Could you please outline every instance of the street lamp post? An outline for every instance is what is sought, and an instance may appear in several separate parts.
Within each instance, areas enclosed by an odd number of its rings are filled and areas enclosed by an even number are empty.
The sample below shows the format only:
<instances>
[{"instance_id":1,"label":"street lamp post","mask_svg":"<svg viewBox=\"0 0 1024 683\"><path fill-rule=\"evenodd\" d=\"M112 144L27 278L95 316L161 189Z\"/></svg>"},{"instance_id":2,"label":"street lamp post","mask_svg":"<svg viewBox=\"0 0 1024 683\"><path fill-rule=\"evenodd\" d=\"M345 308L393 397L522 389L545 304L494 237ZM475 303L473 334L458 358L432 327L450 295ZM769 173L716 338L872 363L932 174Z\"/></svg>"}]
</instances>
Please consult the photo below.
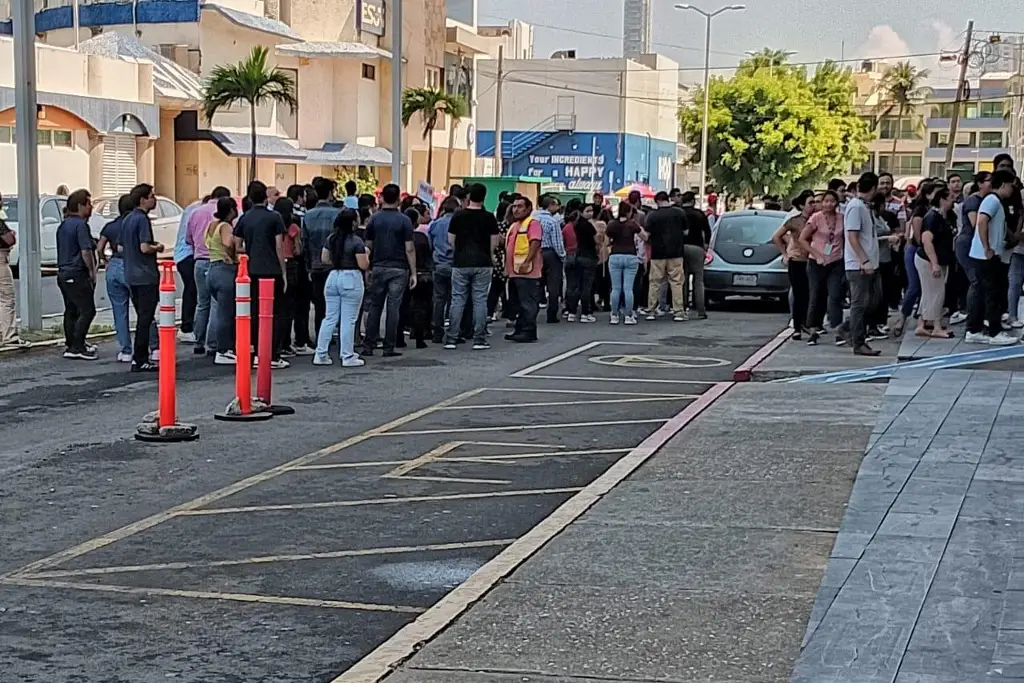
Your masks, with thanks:
<instances>
[{"instance_id":1,"label":"street lamp post","mask_svg":"<svg viewBox=\"0 0 1024 683\"><path fill-rule=\"evenodd\" d=\"M692 10L704 16L706 20L705 58L704 75L704 108L702 128L702 144L700 182L700 203L705 201L706 184L708 168L709 126L710 100L709 92L710 78L710 57L711 23L713 18L727 11L740 11L745 10L745 5L729 5L710 13L700 8L690 4L677 4L674 9L683 10Z\"/></svg>"}]
</instances>

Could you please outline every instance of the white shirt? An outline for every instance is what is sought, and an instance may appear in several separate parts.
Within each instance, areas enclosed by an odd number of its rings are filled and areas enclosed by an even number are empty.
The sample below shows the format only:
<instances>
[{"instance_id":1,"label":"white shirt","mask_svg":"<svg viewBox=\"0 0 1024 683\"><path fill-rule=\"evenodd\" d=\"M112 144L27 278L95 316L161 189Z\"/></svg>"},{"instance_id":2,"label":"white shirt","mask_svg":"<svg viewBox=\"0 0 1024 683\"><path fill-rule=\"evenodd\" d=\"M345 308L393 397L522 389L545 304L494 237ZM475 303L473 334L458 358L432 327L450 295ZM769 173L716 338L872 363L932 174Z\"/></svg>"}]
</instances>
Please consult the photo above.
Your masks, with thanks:
<instances>
[{"instance_id":1,"label":"white shirt","mask_svg":"<svg viewBox=\"0 0 1024 683\"><path fill-rule=\"evenodd\" d=\"M870 210L861 198L857 197L847 203L844 219L844 252L845 270L850 271L859 271L863 267L859 257L850 244L850 234L854 232L859 233L859 241L861 247L872 267L877 269L879 264L879 246L876 227L871 215Z\"/></svg>"}]
</instances>

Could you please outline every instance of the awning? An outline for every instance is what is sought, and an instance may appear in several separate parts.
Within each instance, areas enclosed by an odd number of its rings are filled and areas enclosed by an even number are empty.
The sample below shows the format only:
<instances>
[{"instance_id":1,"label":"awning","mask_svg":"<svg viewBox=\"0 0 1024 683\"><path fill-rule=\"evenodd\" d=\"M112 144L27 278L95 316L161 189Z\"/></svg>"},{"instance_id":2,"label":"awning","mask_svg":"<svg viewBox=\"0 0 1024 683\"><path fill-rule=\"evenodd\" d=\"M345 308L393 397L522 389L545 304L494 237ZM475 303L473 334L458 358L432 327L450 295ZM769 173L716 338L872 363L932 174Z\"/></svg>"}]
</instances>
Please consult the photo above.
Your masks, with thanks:
<instances>
[{"instance_id":1,"label":"awning","mask_svg":"<svg viewBox=\"0 0 1024 683\"><path fill-rule=\"evenodd\" d=\"M182 100L190 104L197 105L203 100L203 88L199 75L163 56L142 44L138 39L129 34L111 31L103 33L80 43L79 52L119 59L145 60L153 63L153 84L158 96L175 100Z\"/></svg>"},{"instance_id":2,"label":"awning","mask_svg":"<svg viewBox=\"0 0 1024 683\"><path fill-rule=\"evenodd\" d=\"M446 43L445 48L446 52L454 54L489 54L489 41L473 32L458 26L448 26L446 29Z\"/></svg>"},{"instance_id":3,"label":"awning","mask_svg":"<svg viewBox=\"0 0 1024 683\"><path fill-rule=\"evenodd\" d=\"M361 43L348 42L309 41L276 46L276 51L279 56L300 57L315 59L320 58L344 58L364 60L385 59L392 59L392 54L386 50Z\"/></svg>"},{"instance_id":4,"label":"awning","mask_svg":"<svg viewBox=\"0 0 1024 683\"><path fill-rule=\"evenodd\" d=\"M289 161L304 161L306 157L306 152L290 145L286 140L278 137L258 134L256 140L256 153L259 158L288 160ZM249 157L251 153L251 139L249 133L242 133L211 130L208 137L229 156L236 157Z\"/></svg>"},{"instance_id":5,"label":"awning","mask_svg":"<svg viewBox=\"0 0 1024 683\"><path fill-rule=\"evenodd\" d=\"M296 40L301 40L301 36L285 23L259 15L251 14L209 2L204 2L200 8L204 10L211 10L220 14L229 21L239 26L281 37Z\"/></svg>"},{"instance_id":6,"label":"awning","mask_svg":"<svg viewBox=\"0 0 1024 683\"><path fill-rule=\"evenodd\" d=\"M307 163L323 165L354 166L389 166L392 162L392 152L384 148L367 146L354 143L325 143L321 149L304 149Z\"/></svg>"}]
</instances>

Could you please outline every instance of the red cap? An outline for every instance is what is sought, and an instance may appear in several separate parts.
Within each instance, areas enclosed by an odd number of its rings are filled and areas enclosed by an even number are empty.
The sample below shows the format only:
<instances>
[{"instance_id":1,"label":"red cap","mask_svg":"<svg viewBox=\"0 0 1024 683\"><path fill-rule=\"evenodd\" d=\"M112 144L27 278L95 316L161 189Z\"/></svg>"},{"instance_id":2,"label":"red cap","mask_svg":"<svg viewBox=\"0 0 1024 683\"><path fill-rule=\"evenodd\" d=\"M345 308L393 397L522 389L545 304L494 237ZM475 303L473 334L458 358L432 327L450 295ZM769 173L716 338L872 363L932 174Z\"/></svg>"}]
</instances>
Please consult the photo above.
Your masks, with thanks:
<instances>
[{"instance_id":1,"label":"red cap","mask_svg":"<svg viewBox=\"0 0 1024 683\"><path fill-rule=\"evenodd\" d=\"M717 203L717 198L718 200L717 194L713 193L710 193L707 198L708 203Z\"/></svg>"},{"instance_id":2,"label":"red cap","mask_svg":"<svg viewBox=\"0 0 1024 683\"><path fill-rule=\"evenodd\" d=\"M908 184L905 189L906 192L911 193L916 193L917 189L918 189L916 185L910 184Z\"/></svg>"}]
</instances>

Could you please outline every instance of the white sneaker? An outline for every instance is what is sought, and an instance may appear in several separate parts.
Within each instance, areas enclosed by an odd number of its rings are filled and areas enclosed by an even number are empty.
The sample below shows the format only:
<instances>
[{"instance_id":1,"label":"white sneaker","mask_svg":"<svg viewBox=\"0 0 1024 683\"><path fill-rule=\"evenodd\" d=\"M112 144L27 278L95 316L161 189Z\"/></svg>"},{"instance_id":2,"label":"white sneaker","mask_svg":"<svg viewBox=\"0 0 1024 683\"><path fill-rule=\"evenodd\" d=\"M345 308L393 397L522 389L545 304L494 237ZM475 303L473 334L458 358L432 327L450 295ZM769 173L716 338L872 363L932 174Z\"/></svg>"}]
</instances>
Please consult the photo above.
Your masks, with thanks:
<instances>
[{"instance_id":1,"label":"white sneaker","mask_svg":"<svg viewBox=\"0 0 1024 683\"><path fill-rule=\"evenodd\" d=\"M1001 332L994 337L988 337L988 345L999 346L1008 346L1017 344L1021 341L1016 336Z\"/></svg>"},{"instance_id":2,"label":"white sneaker","mask_svg":"<svg viewBox=\"0 0 1024 683\"><path fill-rule=\"evenodd\" d=\"M150 351L150 361L154 363L158 363L160 358L160 354L159 349L154 349Z\"/></svg>"},{"instance_id":3,"label":"white sneaker","mask_svg":"<svg viewBox=\"0 0 1024 683\"><path fill-rule=\"evenodd\" d=\"M648 313L645 317L647 321L654 321L656 320L658 316L652 313Z\"/></svg>"},{"instance_id":4,"label":"white sneaker","mask_svg":"<svg viewBox=\"0 0 1024 683\"><path fill-rule=\"evenodd\" d=\"M347 368L362 367L365 365L365 361L361 358L357 358L352 360L343 362L342 366Z\"/></svg>"},{"instance_id":5,"label":"white sneaker","mask_svg":"<svg viewBox=\"0 0 1024 683\"><path fill-rule=\"evenodd\" d=\"M963 312L957 311L951 315L949 320L949 324L953 325L960 324L966 322L967 318L967 314Z\"/></svg>"},{"instance_id":6,"label":"white sneaker","mask_svg":"<svg viewBox=\"0 0 1024 683\"><path fill-rule=\"evenodd\" d=\"M1024 328L1024 322L1014 318L1011 318L1009 322L1011 329L1019 329Z\"/></svg>"},{"instance_id":7,"label":"white sneaker","mask_svg":"<svg viewBox=\"0 0 1024 683\"><path fill-rule=\"evenodd\" d=\"M296 347L294 350L296 356L311 356L316 354L315 349L307 345L308 346L304 346Z\"/></svg>"},{"instance_id":8,"label":"white sneaker","mask_svg":"<svg viewBox=\"0 0 1024 683\"><path fill-rule=\"evenodd\" d=\"M579 321L581 323L596 323L596 318L592 315L581 315Z\"/></svg>"},{"instance_id":9,"label":"white sneaker","mask_svg":"<svg viewBox=\"0 0 1024 683\"><path fill-rule=\"evenodd\" d=\"M278 360L272 360L270 365L272 369L285 369L291 366L287 360L281 359Z\"/></svg>"},{"instance_id":10,"label":"white sneaker","mask_svg":"<svg viewBox=\"0 0 1024 683\"><path fill-rule=\"evenodd\" d=\"M685 312L681 312L673 316L673 322L684 322L689 320L689 315Z\"/></svg>"},{"instance_id":11,"label":"white sneaker","mask_svg":"<svg viewBox=\"0 0 1024 683\"><path fill-rule=\"evenodd\" d=\"M620 320L619 316L613 313L610 317L609 322L611 325L615 325L619 324Z\"/></svg>"},{"instance_id":12,"label":"white sneaker","mask_svg":"<svg viewBox=\"0 0 1024 683\"><path fill-rule=\"evenodd\" d=\"M119 352L116 359L120 363L131 363L133 359L133 355L131 353L127 353Z\"/></svg>"},{"instance_id":13,"label":"white sneaker","mask_svg":"<svg viewBox=\"0 0 1024 683\"><path fill-rule=\"evenodd\" d=\"M638 325L637 317L634 315L626 316L624 323L626 325Z\"/></svg>"},{"instance_id":14,"label":"white sneaker","mask_svg":"<svg viewBox=\"0 0 1024 683\"><path fill-rule=\"evenodd\" d=\"M236 357L233 351L228 351L223 353L215 353L214 362L217 365L236 365Z\"/></svg>"},{"instance_id":15,"label":"white sneaker","mask_svg":"<svg viewBox=\"0 0 1024 683\"><path fill-rule=\"evenodd\" d=\"M989 337L985 334L981 332L975 333L967 332L964 339L965 343L974 344L988 344Z\"/></svg>"},{"instance_id":16,"label":"white sneaker","mask_svg":"<svg viewBox=\"0 0 1024 683\"><path fill-rule=\"evenodd\" d=\"M316 366L330 366L333 362L331 358L327 356L320 356L314 355L312 360L312 364Z\"/></svg>"},{"instance_id":17,"label":"white sneaker","mask_svg":"<svg viewBox=\"0 0 1024 683\"><path fill-rule=\"evenodd\" d=\"M566 317L567 322L576 322L577 318L575 314L569 313L567 313L565 317Z\"/></svg>"},{"instance_id":18,"label":"white sneaker","mask_svg":"<svg viewBox=\"0 0 1024 683\"><path fill-rule=\"evenodd\" d=\"M445 343L443 347L446 350L456 350L458 346L454 343Z\"/></svg>"},{"instance_id":19,"label":"white sneaker","mask_svg":"<svg viewBox=\"0 0 1024 683\"><path fill-rule=\"evenodd\" d=\"M176 336L178 341L186 343L195 343L195 337L194 333L189 333L183 332L179 330Z\"/></svg>"}]
</instances>

